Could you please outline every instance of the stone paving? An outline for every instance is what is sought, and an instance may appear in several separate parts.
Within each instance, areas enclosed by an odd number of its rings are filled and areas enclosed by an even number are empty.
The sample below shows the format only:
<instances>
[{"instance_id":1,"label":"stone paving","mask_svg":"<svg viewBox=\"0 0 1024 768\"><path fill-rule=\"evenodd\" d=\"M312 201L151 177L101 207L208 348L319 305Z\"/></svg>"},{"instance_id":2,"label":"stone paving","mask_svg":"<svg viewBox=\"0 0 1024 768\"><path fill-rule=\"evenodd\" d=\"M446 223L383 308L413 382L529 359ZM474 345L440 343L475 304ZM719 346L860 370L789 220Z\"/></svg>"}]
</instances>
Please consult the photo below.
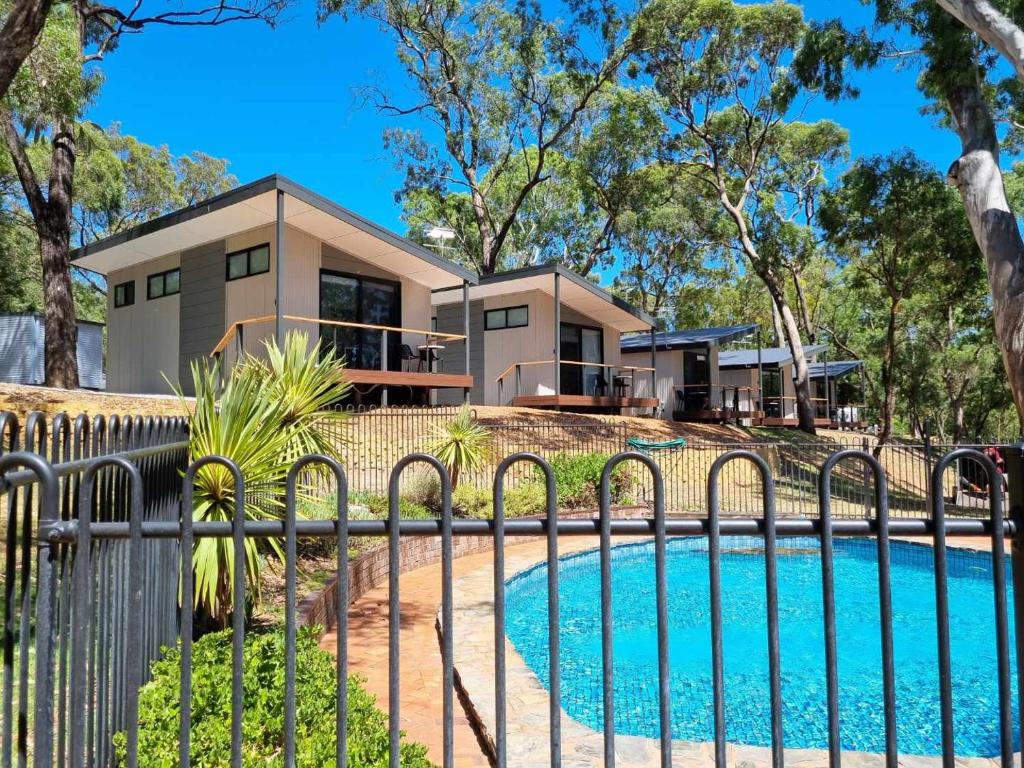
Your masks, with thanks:
<instances>
[{"instance_id":1,"label":"stone paving","mask_svg":"<svg viewBox=\"0 0 1024 768\"><path fill-rule=\"evenodd\" d=\"M454 609L456 679L463 705L457 705L454 733L456 766L487 766L493 749L494 713L493 598L492 557L490 552L459 558L453 562L455 604ZM442 724L441 711L441 664L437 627L440 592L440 564L401 575L401 726L410 739L427 744L432 759L441 763ZM507 683L508 766L525 767L549 765L548 692L506 639ZM350 670L367 678L367 688L376 695L381 706L387 709L387 585L372 590L351 606L349 631ZM561 713L562 766L573 768L603 765L603 739L601 734ZM646 768L660 765L658 744L654 739L616 736L616 761L623 768ZM546 543L540 540L506 548L506 578L546 560ZM713 744L674 741L672 765L688 768L713 765ZM729 744L727 761L730 766L758 766L770 764L769 749ZM822 750L786 750L786 764L803 768L828 765L828 753ZM843 764L860 768L884 766L883 756L860 753L844 753ZM560 554L595 548L595 539L579 537L559 540ZM909 768L928 768L941 765L940 757L901 757L900 764ZM999 765L997 760L966 758L955 761L958 768L978 768ZM987 550L987 540L950 538L948 545ZM333 652L337 639L334 633L325 634L321 645ZM470 718L479 724L475 731Z\"/></svg>"}]
</instances>

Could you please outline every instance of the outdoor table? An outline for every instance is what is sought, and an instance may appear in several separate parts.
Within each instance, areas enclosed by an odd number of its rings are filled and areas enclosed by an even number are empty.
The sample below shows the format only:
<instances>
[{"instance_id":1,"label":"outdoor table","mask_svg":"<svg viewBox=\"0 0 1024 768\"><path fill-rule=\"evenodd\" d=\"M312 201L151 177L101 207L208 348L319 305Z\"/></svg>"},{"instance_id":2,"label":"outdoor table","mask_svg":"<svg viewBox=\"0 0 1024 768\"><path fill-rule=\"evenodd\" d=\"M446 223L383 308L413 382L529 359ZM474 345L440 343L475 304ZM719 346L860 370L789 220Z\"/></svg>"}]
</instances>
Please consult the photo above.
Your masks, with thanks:
<instances>
[{"instance_id":1,"label":"outdoor table","mask_svg":"<svg viewBox=\"0 0 1024 768\"><path fill-rule=\"evenodd\" d=\"M613 383L617 397L624 397L627 389L631 389L632 387L633 376L628 374L622 374L620 375L616 375L613 379Z\"/></svg>"},{"instance_id":2,"label":"outdoor table","mask_svg":"<svg viewBox=\"0 0 1024 768\"><path fill-rule=\"evenodd\" d=\"M434 343L429 343L417 346L420 353L420 369L425 358L427 362L427 371L431 373L434 372L433 365L438 359L438 352L445 349L445 346Z\"/></svg>"}]
</instances>

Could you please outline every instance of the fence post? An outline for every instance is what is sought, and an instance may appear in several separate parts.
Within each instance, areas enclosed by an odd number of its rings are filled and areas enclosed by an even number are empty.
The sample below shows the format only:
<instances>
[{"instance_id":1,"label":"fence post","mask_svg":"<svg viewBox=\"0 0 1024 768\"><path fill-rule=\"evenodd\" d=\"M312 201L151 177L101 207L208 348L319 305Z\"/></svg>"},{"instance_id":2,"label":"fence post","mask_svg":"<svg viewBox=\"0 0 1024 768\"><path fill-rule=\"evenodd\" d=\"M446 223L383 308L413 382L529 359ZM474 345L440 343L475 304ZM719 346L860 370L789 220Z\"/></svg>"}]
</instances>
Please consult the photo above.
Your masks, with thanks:
<instances>
[{"instance_id":1,"label":"fence post","mask_svg":"<svg viewBox=\"0 0 1024 768\"><path fill-rule=\"evenodd\" d=\"M931 484L933 449L930 429L931 425L930 419L926 418L923 425L923 444L925 468L924 488L925 488L925 513L927 517L932 507L931 488Z\"/></svg>"},{"instance_id":2,"label":"fence post","mask_svg":"<svg viewBox=\"0 0 1024 768\"><path fill-rule=\"evenodd\" d=\"M870 469L865 462L861 462L865 465L862 470L863 474L863 483L864 513L865 519L870 519L872 516L871 502L870 497L869 488L873 487L873 479ZM869 449L868 441L866 437L862 437L861 448L864 453L868 453Z\"/></svg>"},{"instance_id":3,"label":"fence post","mask_svg":"<svg viewBox=\"0 0 1024 768\"><path fill-rule=\"evenodd\" d=\"M1024 693L1024 438L1006 449L1006 463L1009 500L1009 517L1013 520L1016 529L1012 539L1011 552L1011 563L1014 606L1016 658L1018 678L1018 697ZM1024 734L1024 707L1018 711L1019 724Z\"/></svg>"}]
</instances>

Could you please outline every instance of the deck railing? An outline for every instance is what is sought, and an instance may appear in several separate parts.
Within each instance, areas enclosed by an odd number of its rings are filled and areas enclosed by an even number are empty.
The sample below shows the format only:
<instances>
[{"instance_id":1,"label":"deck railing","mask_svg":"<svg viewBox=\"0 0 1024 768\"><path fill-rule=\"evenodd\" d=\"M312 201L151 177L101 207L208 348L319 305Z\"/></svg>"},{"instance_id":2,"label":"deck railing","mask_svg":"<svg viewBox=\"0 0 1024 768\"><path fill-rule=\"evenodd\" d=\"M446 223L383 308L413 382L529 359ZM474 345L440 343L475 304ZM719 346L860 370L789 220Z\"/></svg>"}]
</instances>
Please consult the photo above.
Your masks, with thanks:
<instances>
[{"instance_id":1,"label":"deck railing","mask_svg":"<svg viewBox=\"0 0 1024 768\"><path fill-rule=\"evenodd\" d=\"M544 360L519 361L510 365L495 378L499 391L499 403L505 404L504 390L506 378L514 374L512 386L512 399L523 394L522 369L537 366L551 366L551 388L553 394L562 394L555 392L554 366L565 365L587 368L597 368L609 372L610 380L603 380L598 384L597 389L603 389L603 396L614 396L616 391L616 379L628 375L629 385L622 384L622 391L630 390L628 394L623 394L624 397L636 397L637 373L653 373L655 369L651 367L566 360L557 361L550 359ZM598 392L587 391L587 382L584 381L584 395L598 396Z\"/></svg>"},{"instance_id":2,"label":"deck railing","mask_svg":"<svg viewBox=\"0 0 1024 768\"><path fill-rule=\"evenodd\" d=\"M609 460L601 477L600 506L592 519L560 519L553 469L542 457L521 453L502 460L493 479L494 516L490 519L454 519L449 475L435 458L422 454L408 455L392 468L387 519L350 519L345 468L330 458L311 456L298 460L290 473L282 520L248 520L243 502L245 479L231 461L209 456L187 466L177 422L151 422L106 444L105 455L89 455L96 436L78 422L64 424L53 455L37 425L28 444L15 439L17 424L3 422L4 446L39 448L0 455L0 486L7 508L2 764L139 766L139 689L164 646L180 645L180 766L195 760L191 739L192 612L177 607L192 604L192 543L199 538L219 538L235 553L232 670L230 680L230 762L241 766L246 701L242 685L247 539L279 538L285 553L283 764L294 765L296 750L297 540L311 538L331 541L337 552L337 766L350 765L346 749L347 612L350 590L346 560L349 536L375 537L387 543L389 766L400 768L402 622L401 541L412 536L441 538L440 633L443 767L453 767L456 695L455 646L466 627L455 621L452 561L456 541L468 536L493 542L493 711L491 761L504 768L516 739L506 706L510 678L505 653L506 537L525 537L546 541L547 613L538 629L547 636L547 754L532 753L530 764L560 765L563 745L560 584L573 573L558 561L563 537L591 537L600 562L600 592L591 596L600 608L602 764L610 768L633 749L621 744L616 729L616 654L612 609L612 546L619 537L648 537L653 541L656 642L657 722L652 724L660 766L667 768L687 745L672 740L672 659L687 649L671 648L667 538L687 535L706 542L708 597L710 701L714 765L727 765L731 729L726 704L735 693L725 683L722 558L731 537L764 563L768 700L760 717L771 726L767 762L782 767L786 744L782 682L787 658L780 639L779 540L800 535L818 541L825 699L828 763L840 765L842 708L857 706L839 695L836 594L850 588L836 567L832 541L839 537L868 537L875 549L884 763L895 768L900 761L897 727L901 701L894 670L894 643L937 643L938 719L941 730L941 765L954 765L956 724L971 728L972 719L954 720L953 679L962 659L953 657L949 616L949 536L967 537L990 546L993 616L990 632L996 700L988 722L996 723L998 764L1010 768L1024 711L1013 709L1024 674L1013 688L1010 642L1024 661L1024 461L1017 447L1009 458L1010 516L1004 516L1001 475L985 453L957 448L935 462L930 518L915 520L890 517L887 475L873 455L848 449L829 456L820 467L817 519L778 519L772 468L758 453L737 450L718 457L707 480L705 517L674 520L667 515L660 467L649 455L622 452ZM936 613L934 637L897 638L892 609L891 541L898 536L925 537L930 544ZM234 473L237 503L231 522L194 522L187 504L196 467L213 461ZM962 461L974 461L989 479L988 513L973 519L948 519L943 488L944 471ZM523 462L538 467L547 484L545 519L505 519L505 474ZM649 517L616 520L609 500L612 472L625 462L649 473L656 489ZM846 464L865 469L872 479L874 498L871 517L854 521L831 518L833 473ZM402 520L398 496L400 477L415 464L437 474L443 493L437 520ZM295 478L317 464L336 479L333 518L298 520ZM740 463L754 470L762 487L763 508L753 517L726 518L722 509L723 476ZM1004 546L1013 537L1014 603L1009 604ZM114 734L123 734L124 761L115 759ZM1009 610L1018 619L1011 638Z\"/></svg>"},{"instance_id":3,"label":"deck railing","mask_svg":"<svg viewBox=\"0 0 1024 768\"><path fill-rule=\"evenodd\" d=\"M441 358L435 351L443 348L433 342L440 341L465 341L466 335L413 328L311 318L293 315L282 315L285 322L314 325L320 328L326 327L334 330L333 345L337 350L338 329L347 329L376 332L380 334L380 354L368 370L388 371L390 362L388 358L389 346L389 334L410 335L422 337L425 343L418 347L419 354L415 357L424 360L428 367ZM244 331L248 326L273 324L276 320L276 315L266 315L233 322L209 355L219 360L234 339L237 356L245 349ZM341 349L341 355L361 358L358 349L359 345L349 345L350 349ZM350 367L356 369L363 367L350 360ZM359 363L365 362L360 358Z\"/></svg>"}]
</instances>

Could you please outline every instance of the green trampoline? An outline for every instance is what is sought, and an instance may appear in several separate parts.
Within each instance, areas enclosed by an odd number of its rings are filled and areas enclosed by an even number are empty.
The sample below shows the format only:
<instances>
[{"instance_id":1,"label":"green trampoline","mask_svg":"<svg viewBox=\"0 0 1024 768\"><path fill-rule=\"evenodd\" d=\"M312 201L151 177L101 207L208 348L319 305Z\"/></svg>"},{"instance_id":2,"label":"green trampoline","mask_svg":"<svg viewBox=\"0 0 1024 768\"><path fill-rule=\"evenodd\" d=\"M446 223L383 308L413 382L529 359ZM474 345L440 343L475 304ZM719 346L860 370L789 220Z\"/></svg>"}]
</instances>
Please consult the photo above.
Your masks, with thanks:
<instances>
[{"instance_id":1,"label":"green trampoline","mask_svg":"<svg viewBox=\"0 0 1024 768\"><path fill-rule=\"evenodd\" d=\"M627 441L627 446L632 449L646 453L665 450L672 450L684 448L687 444L685 439L681 437L665 441L649 441L638 438L629 438Z\"/></svg>"}]
</instances>

